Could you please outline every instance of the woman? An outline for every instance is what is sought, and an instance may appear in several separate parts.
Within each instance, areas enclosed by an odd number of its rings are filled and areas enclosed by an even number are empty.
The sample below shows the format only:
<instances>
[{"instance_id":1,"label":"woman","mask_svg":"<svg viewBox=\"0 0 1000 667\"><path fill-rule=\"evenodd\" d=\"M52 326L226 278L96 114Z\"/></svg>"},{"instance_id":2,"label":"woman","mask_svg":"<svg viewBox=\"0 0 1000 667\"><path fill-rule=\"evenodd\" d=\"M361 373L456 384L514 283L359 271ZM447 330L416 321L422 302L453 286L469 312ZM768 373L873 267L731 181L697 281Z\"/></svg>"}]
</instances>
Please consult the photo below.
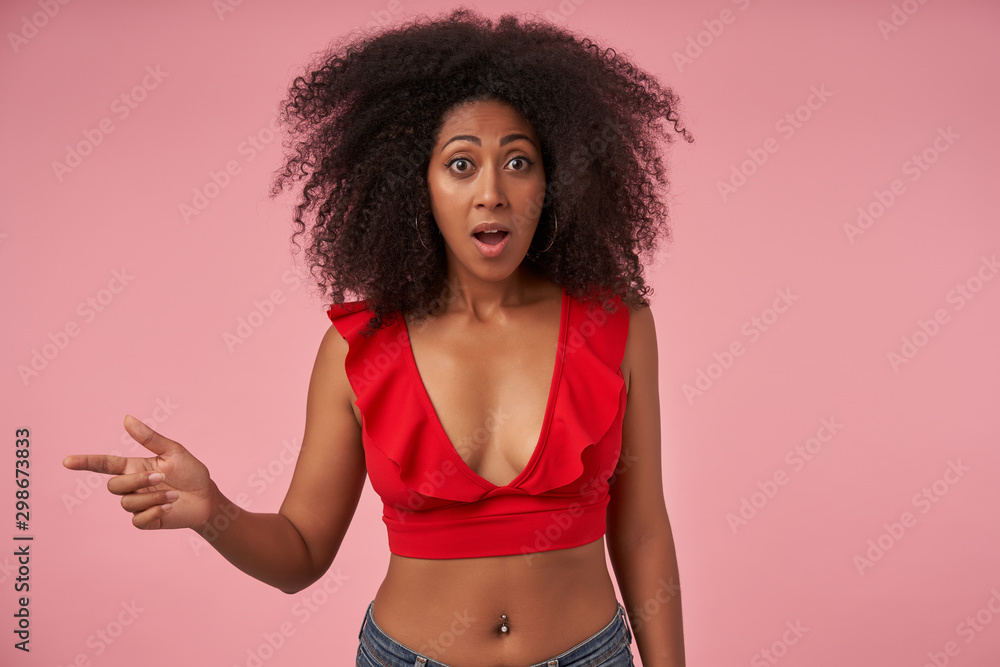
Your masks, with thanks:
<instances>
[{"instance_id":1,"label":"woman","mask_svg":"<svg viewBox=\"0 0 1000 667\"><path fill-rule=\"evenodd\" d=\"M282 118L297 137L271 192L278 195L289 181L307 178L296 213L297 237L307 229L302 213L316 212L308 253L332 305L327 313L333 323L320 345L309 389L304 439L288 492L277 514L245 512L227 499L188 450L127 416L125 429L158 457L69 456L63 465L115 475L107 484L140 529L193 527L241 571L291 594L318 580L332 564L355 511L367 473L383 501L391 554L388 571L360 626L357 665L631 665L631 631L646 667L684 665L678 567L662 493L655 333L639 256L670 233L656 187L667 183L655 140L658 122L666 118L690 142L691 136L677 124L675 95L620 56L550 25L502 17L496 24L462 8L439 20L418 21L332 49L292 84ZM618 601L605 560L604 537L631 624Z\"/></svg>"}]
</instances>

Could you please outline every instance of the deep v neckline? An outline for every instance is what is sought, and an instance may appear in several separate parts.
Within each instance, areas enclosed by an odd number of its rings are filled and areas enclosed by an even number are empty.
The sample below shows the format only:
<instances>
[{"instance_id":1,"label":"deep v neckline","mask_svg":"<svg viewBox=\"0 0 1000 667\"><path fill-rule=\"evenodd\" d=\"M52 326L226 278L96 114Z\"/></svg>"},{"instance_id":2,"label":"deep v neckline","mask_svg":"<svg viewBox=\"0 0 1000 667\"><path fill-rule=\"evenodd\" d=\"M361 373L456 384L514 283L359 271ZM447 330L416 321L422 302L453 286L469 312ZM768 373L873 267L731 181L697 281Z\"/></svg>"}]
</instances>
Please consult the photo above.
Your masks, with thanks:
<instances>
[{"instance_id":1,"label":"deep v neckline","mask_svg":"<svg viewBox=\"0 0 1000 667\"><path fill-rule=\"evenodd\" d=\"M445 450L445 454L455 461L459 469L474 481L488 490L492 490L516 487L528 477L539 459L545 446L552 419L557 390L565 361L565 342L568 326L570 301L564 288L560 286L561 301L559 330L557 340L555 361L540 432L529 460L522 471L506 484L497 485L481 476L462 459L446 432L430 398L416 363L406 322L404 316L400 315L399 321L405 341L406 353L421 400Z\"/></svg>"}]
</instances>

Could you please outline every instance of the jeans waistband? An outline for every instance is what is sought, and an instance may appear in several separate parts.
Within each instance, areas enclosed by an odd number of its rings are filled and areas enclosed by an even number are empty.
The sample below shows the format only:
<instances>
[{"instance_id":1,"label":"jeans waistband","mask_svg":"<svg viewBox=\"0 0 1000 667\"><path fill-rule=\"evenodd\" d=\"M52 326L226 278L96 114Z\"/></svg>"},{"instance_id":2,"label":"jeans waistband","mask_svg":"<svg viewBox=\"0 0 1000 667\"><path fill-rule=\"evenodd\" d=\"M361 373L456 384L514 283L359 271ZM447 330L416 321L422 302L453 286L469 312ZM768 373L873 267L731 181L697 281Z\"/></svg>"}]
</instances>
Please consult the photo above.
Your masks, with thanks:
<instances>
[{"instance_id":1,"label":"jeans waistband","mask_svg":"<svg viewBox=\"0 0 1000 667\"><path fill-rule=\"evenodd\" d=\"M620 649L623 643L630 647L633 637L624 607L618 602L615 616L604 628L570 649L554 657L535 664L529 667L572 667L596 664L605 656L609 656ZM359 640L368 652L380 657L384 656L395 661L391 663L416 667L450 667L447 663L439 662L434 658L439 657L433 648L420 647L427 653L422 653L395 640L381 629L373 619L373 601L369 604L359 632Z\"/></svg>"}]
</instances>

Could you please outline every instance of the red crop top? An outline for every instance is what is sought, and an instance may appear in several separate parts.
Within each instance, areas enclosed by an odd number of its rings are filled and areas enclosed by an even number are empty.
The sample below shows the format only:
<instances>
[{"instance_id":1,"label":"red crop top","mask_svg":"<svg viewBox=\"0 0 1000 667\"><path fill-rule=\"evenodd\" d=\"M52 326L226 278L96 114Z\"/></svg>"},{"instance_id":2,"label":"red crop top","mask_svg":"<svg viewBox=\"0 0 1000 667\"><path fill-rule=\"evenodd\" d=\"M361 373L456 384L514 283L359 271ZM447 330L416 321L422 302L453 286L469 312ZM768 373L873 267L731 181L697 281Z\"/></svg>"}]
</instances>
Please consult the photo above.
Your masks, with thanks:
<instances>
[{"instance_id":1,"label":"red crop top","mask_svg":"<svg viewBox=\"0 0 1000 667\"><path fill-rule=\"evenodd\" d=\"M580 546L605 535L609 480L618 462L627 395L621 366L629 325L628 308L620 302L615 314L571 298L563 289L558 352L540 437L525 469L507 485L498 486L481 477L466 464L445 433L419 375L402 316L370 337L360 335L371 316L363 300L332 305L326 313L349 345L345 365L362 419L362 439L368 476L381 499L391 553L409 557L439 559L524 554Z\"/></svg>"}]
</instances>

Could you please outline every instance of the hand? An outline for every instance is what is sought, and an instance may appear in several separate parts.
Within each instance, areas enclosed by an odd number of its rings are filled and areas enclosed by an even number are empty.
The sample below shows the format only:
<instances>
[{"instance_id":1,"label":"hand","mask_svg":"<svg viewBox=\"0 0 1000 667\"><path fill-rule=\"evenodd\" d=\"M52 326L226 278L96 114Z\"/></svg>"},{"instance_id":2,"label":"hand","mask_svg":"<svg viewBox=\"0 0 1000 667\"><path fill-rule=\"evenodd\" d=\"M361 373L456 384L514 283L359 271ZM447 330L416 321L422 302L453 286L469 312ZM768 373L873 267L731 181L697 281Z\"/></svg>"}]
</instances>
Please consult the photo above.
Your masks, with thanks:
<instances>
[{"instance_id":1,"label":"hand","mask_svg":"<svg viewBox=\"0 0 1000 667\"><path fill-rule=\"evenodd\" d=\"M62 462L65 467L75 470L88 470L99 473L117 475L108 480L107 488L111 493L122 496L121 504L124 509L133 513L132 524L141 529L199 528L210 518L214 495L217 491L206 466L192 455L182 445L159 434L134 417L126 415L123 425L131 437L156 455L150 458L124 457L109 455L68 455ZM165 475L161 480L156 473Z\"/></svg>"}]
</instances>

